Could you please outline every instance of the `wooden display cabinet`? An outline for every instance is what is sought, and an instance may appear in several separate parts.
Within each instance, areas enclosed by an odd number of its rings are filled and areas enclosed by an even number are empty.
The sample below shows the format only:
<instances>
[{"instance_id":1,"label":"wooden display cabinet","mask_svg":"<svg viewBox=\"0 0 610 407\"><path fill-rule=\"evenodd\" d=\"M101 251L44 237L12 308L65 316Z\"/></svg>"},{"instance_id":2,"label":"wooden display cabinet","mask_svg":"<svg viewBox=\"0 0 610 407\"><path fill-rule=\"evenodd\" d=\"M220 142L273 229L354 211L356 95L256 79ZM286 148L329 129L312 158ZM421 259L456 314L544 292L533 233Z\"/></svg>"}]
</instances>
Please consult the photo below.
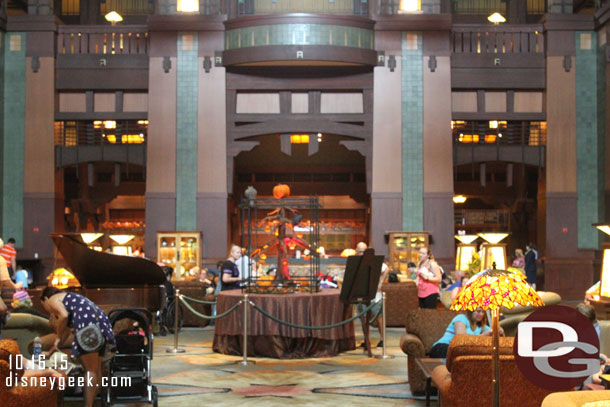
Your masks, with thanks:
<instances>
[{"instance_id":1,"label":"wooden display cabinet","mask_svg":"<svg viewBox=\"0 0 610 407\"><path fill-rule=\"evenodd\" d=\"M157 261L170 267L174 268L173 280L182 281L190 269L201 266L201 247L202 241L200 232L157 232Z\"/></svg>"},{"instance_id":2,"label":"wooden display cabinet","mask_svg":"<svg viewBox=\"0 0 610 407\"><path fill-rule=\"evenodd\" d=\"M388 232L389 236L389 264L391 269L402 274L407 274L408 270L408 263L411 262L417 264L419 260L419 249L422 247L429 247L429 232L408 232L402 231L400 232Z\"/></svg>"}]
</instances>

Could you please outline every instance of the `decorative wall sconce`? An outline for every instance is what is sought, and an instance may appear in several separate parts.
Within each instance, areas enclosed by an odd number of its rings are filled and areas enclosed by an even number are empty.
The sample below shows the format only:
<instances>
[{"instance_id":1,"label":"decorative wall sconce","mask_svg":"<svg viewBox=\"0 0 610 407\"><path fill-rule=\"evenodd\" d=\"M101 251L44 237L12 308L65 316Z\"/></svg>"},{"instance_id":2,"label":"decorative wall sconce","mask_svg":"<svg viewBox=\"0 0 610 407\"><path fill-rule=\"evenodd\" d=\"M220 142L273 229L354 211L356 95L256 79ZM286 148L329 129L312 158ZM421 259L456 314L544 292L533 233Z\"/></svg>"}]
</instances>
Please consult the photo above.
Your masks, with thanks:
<instances>
[{"instance_id":1,"label":"decorative wall sconce","mask_svg":"<svg viewBox=\"0 0 610 407\"><path fill-rule=\"evenodd\" d=\"M171 68L171 60L169 56L165 56L164 58L163 56L163 62L162 66L165 73L169 73L169 72Z\"/></svg>"},{"instance_id":2,"label":"decorative wall sconce","mask_svg":"<svg viewBox=\"0 0 610 407\"><path fill-rule=\"evenodd\" d=\"M203 65L204 71L207 73L209 73L212 66L212 61L210 56L204 56Z\"/></svg>"},{"instance_id":3,"label":"decorative wall sconce","mask_svg":"<svg viewBox=\"0 0 610 407\"><path fill-rule=\"evenodd\" d=\"M396 67L396 60L394 55L390 55L388 58L388 67L390 70L390 72L394 72L394 71Z\"/></svg>"}]
</instances>

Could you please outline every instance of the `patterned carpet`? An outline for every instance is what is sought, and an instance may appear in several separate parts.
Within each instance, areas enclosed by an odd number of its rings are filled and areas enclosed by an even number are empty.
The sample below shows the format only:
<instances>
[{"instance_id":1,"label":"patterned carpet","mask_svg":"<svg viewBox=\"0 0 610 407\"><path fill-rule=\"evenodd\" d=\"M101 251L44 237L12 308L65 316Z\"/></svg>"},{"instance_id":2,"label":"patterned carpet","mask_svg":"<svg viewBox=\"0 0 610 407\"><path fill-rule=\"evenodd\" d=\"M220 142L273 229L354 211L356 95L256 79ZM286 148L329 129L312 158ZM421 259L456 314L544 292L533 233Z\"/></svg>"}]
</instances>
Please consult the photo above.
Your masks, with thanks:
<instances>
[{"instance_id":1,"label":"patterned carpet","mask_svg":"<svg viewBox=\"0 0 610 407\"><path fill-rule=\"evenodd\" d=\"M173 345L173 336L155 338L155 356L153 362L153 380L159 390L159 406L195 406L205 401L205 405L274 406L298 405L335 406L342 405L361 406L425 406L423 398L412 398L407 381L407 364L406 357L397 345L404 330L397 328L388 329L388 354L394 357L389 359L368 358L362 350L350 351L331 358L292 360L281 360L265 358L252 358L253 364L246 366L241 365L242 358L217 354L211 351L213 328L187 328L180 333L180 344L187 352L175 355L164 352ZM377 344L377 335L373 332L372 343ZM361 334L358 330L357 344L361 342ZM374 350L374 354L381 355L381 348Z\"/></svg>"}]
</instances>

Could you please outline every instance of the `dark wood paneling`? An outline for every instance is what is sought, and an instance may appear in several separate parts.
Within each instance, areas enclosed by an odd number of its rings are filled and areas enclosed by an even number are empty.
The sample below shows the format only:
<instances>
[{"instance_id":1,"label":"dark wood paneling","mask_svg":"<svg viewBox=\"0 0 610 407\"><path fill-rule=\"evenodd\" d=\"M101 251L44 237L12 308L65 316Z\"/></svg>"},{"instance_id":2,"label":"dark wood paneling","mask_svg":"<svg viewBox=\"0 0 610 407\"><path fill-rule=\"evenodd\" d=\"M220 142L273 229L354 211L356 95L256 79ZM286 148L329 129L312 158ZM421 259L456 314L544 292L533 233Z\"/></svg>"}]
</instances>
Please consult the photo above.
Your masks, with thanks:
<instances>
[{"instance_id":1,"label":"dark wood paneling","mask_svg":"<svg viewBox=\"0 0 610 407\"><path fill-rule=\"evenodd\" d=\"M329 65L336 63L376 66L377 62L377 51L373 50L338 46L308 45L267 45L269 46L249 47L231 50L227 50L223 52L223 66L240 65L248 65L263 62L272 62L276 65L289 64L292 66L304 66L311 65L312 61L329 62ZM303 51L303 58L297 59L297 51Z\"/></svg>"},{"instance_id":2,"label":"dark wood paneling","mask_svg":"<svg viewBox=\"0 0 610 407\"><path fill-rule=\"evenodd\" d=\"M479 89L483 88L488 89L543 89L546 85L546 73L544 68L500 68L490 69L480 68L476 69L472 68L453 68L451 74L451 83L453 89Z\"/></svg>"},{"instance_id":3,"label":"dark wood paneling","mask_svg":"<svg viewBox=\"0 0 610 407\"><path fill-rule=\"evenodd\" d=\"M433 31L450 30L452 25L452 16L449 14L400 14L402 15L382 16L378 16L376 21L375 28L377 30L392 31Z\"/></svg>"},{"instance_id":4,"label":"dark wood paneling","mask_svg":"<svg viewBox=\"0 0 610 407\"><path fill-rule=\"evenodd\" d=\"M495 69L522 68L537 68L544 69L546 65L545 62L544 54L518 53L493 53L485 54L463 53L455 53L452 55L451 68L491 68ZM496 66L496 60L499 60L500 65Z\"/></svg>"},{"instance_id":5,"label":"dark wood paneling","mask_svg":"<svg viewBox=\"0 0 610 407\"><path fill-rule=\"evenodd\" d=\"M150 16L148 20L148 25L151 32L158 31L224 31L224 27L223 23L226 19L226 15L204 15L184 14L182 15L158 15Z\"/></svg>"},{"instance_id":6,"label":"dark wood paneling","mask_svg":"<svg viewBox=\"0 0 610 407\"><path fill-rule=\"evenodd\" d=\"M292 14L258 15L253 16L241 17L229 20L224 23L227 30L253 26L266 25L289 24L318 24L348 26L362 28L372 30L376 22L366 18L354 16L328 15L323 15L300 13L294 13Z\"/></svg>"},{"instance_id":7,"label":"dark wood paneling","mask_svg":"<svg viewBox=\"0 0 610 407\"><path fill-rule=\"evenodd\" d=\"M75 146L71 147L59 146L55 146L55 164L58 168L70 165L100 161L121 162L143 166L146 166L146 144L138 145L119 145L97 146Z\"/></svg>"},{"instance_id":8,"label":"dark wood paneling","mask_svg":"<svg viewBox=\"0 0 610 407\"><path fill-rule=\"evenodd\" d=\"M545 284L544 290L558 293L564 300L582 300L584 296L585 291L600 279L595 277L595 262L591 255L589 258L576 257L572 258L555 258L547 255L544 264L544 278Z\"/></svg>"},{"instance_id":9,"label":"dark wood paneling","mask_svg":"<svg viewBox=\"0 0 610 407\"><path fill-rule=\"evenodd\" d=\"M152 57L177 57L177 32L164 32L150 32L149 37L149 56Z\"/></svg>"},{"instance_id":10,"label":"dark wood paneling","mask_svg":"<svg viewBox=\"0 0 610 407\"><path fill-rule=\"evenodd\" d=\"M452 120L457 120L476 121L480 120L484 121L493 120L504 120L527 121L542 121L546 120L546 116L544 112L538 113L525 113L503 112L499 113L471 112L452 112Z\"/></svg>"},{"instance_id":11,"label":"dark wood paneling","mask_svg":"<svg viewBox=\"0 0 610 407\"><path fill-rule=\"evenodd\" d=\"M454 147L455 165L459 165L494 161L498 161L520 163L543 167L545 166L545 147L510 145L458 145Z\"/></svg>"},{"instance_id":12,"label":"dark wood paneling","mask_svg":"<svg viewBox=\"0 0 610 407\"><path fill-rule=\"evenodd\" d=\"M546 52L547 56L575 56L575 35L573 31L548 31L546 34L546 45L547 43Z\"/></svg>"},{"instance_id":13,"label":"dark wood paneling","mask_svg":"<svg viewBox=\"0 0 610 407\"><path fill-rule=\"evenodd\" d=\"M149 59L147 55L132 54L128 55L95 54L61 54L57 56L56 65L56 69L148 69L149 65ZM101 68L100 64L106 64ZM102 59L106 62L101 62Z\"/></svg>"},{"instance_id":14,"label":"dark wood paneling","mask_svg":"<svg viewBox=\"0 0 610 407\"><path fill-rule=\"evenodd\" d=\"M308 114L306 119L287 119L278 115L277 120L272 120L264 122L234 127L228 130L234 139L239 139L258 135L267 134L298 133L325 133L343 135L364 139L368 139L371 133L370 129L362 126L340 123L329 120L325 120L323 115L313 116Z\"/></svg>"},{"instance_id":15,"label":"dark wood paneling","mask_svg":"<svg viewBox=\"0 0 610 407\"><path fill-rule=\"evenodd\" d=\"M437 56L451 56L450 31L428 31L423 33L423 55L426 56L434 55Z\"/></svg>"},{"instance_id":16,"label":"dark wood paneling","mask_svg":"<svg viewBox=\"0 0 610 407\"><path fill-rule=\"evenodd\" d=\"M26 39L26 56L53 57L55 56L55 33L51 31L49 32L28 32Z\"/></svg>"},{"instance_id":17,"label":"dark wood paneling","mask_svg":"<svg viewBox=\"0 0 610 407\"><path fill-rule=\"evenodd\" d=\"M86 112L55 112L55 120L65 121L66 120L107 120L111 118L114 120L146 120L148 116L148 112L97 112L90 111Z\"/></svg>"},{"instance_id":18,"label":"dark wood paneling","mask_svg":"<svg viewBox=\"0 0 610 407\"><path fill-rule=\"evenodd\" d=\"M549 31L553 30L564 31L590 31L595 29L594 20L594 16L590 14L569 14L547 13L542 20L545 30Z\"/></svg>"},{"instance_id":19,"label":"dark wood paneling","mask_svg":"<svg viewBox=\"0 0 610 407\"><path fill-rule=\"evenodd\" d=\"M24 32L37 31L56 31L57 25L61 23L59 19L54 15L50 16L20 15L11 15L7 17L7 30L10 31Z\"/></svg>"},{"instance_id":20,"label":"dark wood paneling","mask_svg":"<svg viewBox=\"0 0 610 407\"><path fill-rule=\"evenodd\" d=\"M105 89L110 90L120 89L127 90L148 90L148 69L56 69L56 81L55 85L57 90Z\"/></svg>"},{"instance_id":21,"label":"dark wood paneling","mask_svg":"<svg viewBox=\"0 0 610 407\"><path fill-rule=\"evenodd\" d=\"M227 70L226 81L227 90L238 90L242 89L255 90L300 90L323 89L328 90L373 89L373 67L317 67L313 68L293 67L233 67Z\"/></svg>"}]
</instances>

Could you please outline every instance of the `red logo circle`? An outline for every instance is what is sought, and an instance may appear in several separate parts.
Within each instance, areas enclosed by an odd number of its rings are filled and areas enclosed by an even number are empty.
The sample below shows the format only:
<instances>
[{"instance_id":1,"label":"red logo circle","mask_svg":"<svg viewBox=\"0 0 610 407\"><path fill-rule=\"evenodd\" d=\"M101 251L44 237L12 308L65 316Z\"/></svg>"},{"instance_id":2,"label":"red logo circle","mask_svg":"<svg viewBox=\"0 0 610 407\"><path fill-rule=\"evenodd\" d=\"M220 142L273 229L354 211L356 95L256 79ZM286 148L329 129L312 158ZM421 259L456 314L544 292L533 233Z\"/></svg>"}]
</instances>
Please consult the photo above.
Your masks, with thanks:
<instances>
[{"instance_id":1,"label":"red logo circle","mask_svg":"<svg viewBox=\"0 0 610 407\"><path fill-rule=\"evenodd\" d=\"M579 385L592 374L598 372L600 368L599 349L599 339L593 325L586 317L576 310L566 306L556 305L541 308L535 311L519 324L516 335L513 349L517 365L522 374L529 380L540 387L554 391L569 390Z\"/></svg>"}]
</instances>

